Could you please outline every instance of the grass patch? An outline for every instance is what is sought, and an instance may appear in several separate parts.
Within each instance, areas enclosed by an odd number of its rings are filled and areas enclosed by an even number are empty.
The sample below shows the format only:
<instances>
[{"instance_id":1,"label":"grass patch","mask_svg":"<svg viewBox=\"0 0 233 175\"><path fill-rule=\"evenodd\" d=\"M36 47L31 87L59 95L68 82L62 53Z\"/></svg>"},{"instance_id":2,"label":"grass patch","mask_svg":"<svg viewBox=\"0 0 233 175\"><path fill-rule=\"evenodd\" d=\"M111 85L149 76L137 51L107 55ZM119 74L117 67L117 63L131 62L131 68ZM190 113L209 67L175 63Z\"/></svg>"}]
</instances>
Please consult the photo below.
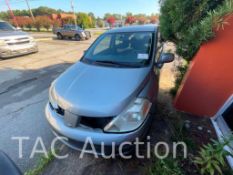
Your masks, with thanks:
<instances>
[{"instance_id":1,"label":"grass patch","mask_svg":"<svg viewBox=\"0 0 233 175\"><path fill-rule=\"evenodd\" d=\"M28 171L23 175L37 175L41 174L48 165L53 161L55 157L52 152L51 150L48 154L48 158L47 156L42 156L39 161L37 165L34 169Z\"/></svg>"},{"instance_id":2,"label":"grass patch","mask_svg":"<svg viewBox=\"0 0 233 175\"><path fill-rule=\"evenodd\" d=\"M101 31L96 31L98 32L94 32L94 35L98 36L103 34L105 32Z\"/></svg>"},{"instance_id":3,"label":"grass patch","mask_svg":"<svg viewBox=\"0 0 233 175\"><path fill-rule=\"evenodd\" d=\"M179 165L178 161L172 158L172 156L170 156L167 158L162 160L160 159L155 160L155 161L152 166L149 170L148 175L184 175L184 174Z\"/></svg>"},{"instance_id":4,"label":"grass patch","mask_svg":"<svg viewBox=\"0 0 233 175\"><path fill-rule=\"evenodd\" d=\"M48 29L43 28L39 29L41 30L39 31L35 28L30 28L32 29L27 28L23 28L22 30L27 32L43 32L41 33L46 32L52 32L52 29L46 30Z\"/></svg>"}]
</instances>

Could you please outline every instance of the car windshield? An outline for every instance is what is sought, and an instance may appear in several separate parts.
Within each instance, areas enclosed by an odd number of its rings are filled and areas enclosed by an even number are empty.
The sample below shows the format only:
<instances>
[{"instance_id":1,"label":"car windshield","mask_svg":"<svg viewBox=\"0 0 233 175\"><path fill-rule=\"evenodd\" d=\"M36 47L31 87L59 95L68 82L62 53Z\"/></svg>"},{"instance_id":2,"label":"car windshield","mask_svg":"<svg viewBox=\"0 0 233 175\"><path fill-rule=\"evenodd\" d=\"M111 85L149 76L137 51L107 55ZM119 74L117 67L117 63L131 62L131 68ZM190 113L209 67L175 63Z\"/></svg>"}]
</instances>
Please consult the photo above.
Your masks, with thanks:
<instances>
[{"instance_id":1,"label":"car windshield","mask_svg":"<svg viewBox=\"0 0 233 175\"><path fill-rule=\"evenodd\" d=\"M120 65L120 64L124 66L144 66L150 62L153 45L153 40L154 36L153 32L132 32L128 33L110 33L102 35L91 47L84 56L83 60L86 61L98 63L102 63Z\"/></svg>"},{"instance_id":2,"label":"car windshield","mask_svg":"<svg viewBox=\"0 0 233 175\"><path fill-rule=\"evenodd\" d=\"M0 31L14 31L15 30L14 27L9 24L5 22L0 22Z\"/></svg>"}]
</instances>

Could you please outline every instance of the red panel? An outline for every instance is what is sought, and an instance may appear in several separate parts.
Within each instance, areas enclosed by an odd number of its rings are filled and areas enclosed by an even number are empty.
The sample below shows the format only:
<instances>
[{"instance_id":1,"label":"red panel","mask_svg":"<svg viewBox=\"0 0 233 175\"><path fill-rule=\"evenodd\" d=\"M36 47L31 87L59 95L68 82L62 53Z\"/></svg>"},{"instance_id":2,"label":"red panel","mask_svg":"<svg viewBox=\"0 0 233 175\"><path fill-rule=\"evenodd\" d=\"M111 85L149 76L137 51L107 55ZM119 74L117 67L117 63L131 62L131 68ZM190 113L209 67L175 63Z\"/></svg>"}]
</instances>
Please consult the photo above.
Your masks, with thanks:
<instances>
[{"instance_id":1,"label":"red panel","mask_svg":"<svg viewBox=\"0 0 233 175\"><path fill-rule=\"evenodd\" d=\"M191 64L188 72L180 88L176 98L174 102L175 107L179 110L194 114L200 116L206 116L211 117L215 115L224 103L233 93L233 14L225 19L229 25L224 25L224 30L220 29L220 30L216 32L216 38L202 45L202 46L194 58Z\"/></svg>"}]
</instances>

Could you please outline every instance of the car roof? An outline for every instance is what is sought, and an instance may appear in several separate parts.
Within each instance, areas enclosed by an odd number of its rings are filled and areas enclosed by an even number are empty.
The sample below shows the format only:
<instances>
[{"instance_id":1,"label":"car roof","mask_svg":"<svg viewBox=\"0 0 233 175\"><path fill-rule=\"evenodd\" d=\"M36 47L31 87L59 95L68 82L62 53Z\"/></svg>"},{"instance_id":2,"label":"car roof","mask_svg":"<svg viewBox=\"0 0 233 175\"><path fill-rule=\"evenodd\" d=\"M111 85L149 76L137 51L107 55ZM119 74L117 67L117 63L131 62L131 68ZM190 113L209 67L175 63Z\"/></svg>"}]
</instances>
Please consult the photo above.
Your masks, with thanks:
<instances>
[{"instance_id":1,"label":"car roof","mask_svg":"<svg viewBox=\"0 0 233 175\"><path fill-rule=\"evenodd\" d=\"M131 32L157 32L158 26L154 25L137 25L135 26L130 26L118 28L113 29L106 32L107 33L116 33Z\"/></svg>"}]
</instances>

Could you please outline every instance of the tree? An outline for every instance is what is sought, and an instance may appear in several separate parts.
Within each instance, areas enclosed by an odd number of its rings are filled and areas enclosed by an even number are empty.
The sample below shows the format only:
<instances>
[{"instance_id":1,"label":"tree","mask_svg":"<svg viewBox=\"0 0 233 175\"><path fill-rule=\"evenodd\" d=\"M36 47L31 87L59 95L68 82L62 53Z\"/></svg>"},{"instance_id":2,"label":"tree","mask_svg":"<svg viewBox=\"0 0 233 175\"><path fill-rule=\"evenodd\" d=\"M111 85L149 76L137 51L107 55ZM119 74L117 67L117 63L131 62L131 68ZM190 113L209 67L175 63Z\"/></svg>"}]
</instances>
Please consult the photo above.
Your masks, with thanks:
<instances>
[{"instance_id":1,"label":"tree","mask_svg":"<svg viewBox=\"0 0 233 175\"><path fill-rule=\"evenodd\" d=\"M15 17L16 20L19 27L23 29L26 25L26 22L27 18L18 16L19 17Z\"/></svg>"},{"instance_id":2,"label":"tree","mask_svg":"<svg viewBox=\"0 0 233 175\"><path fill-rule=\"evenodd\" d=\"M88 12L88 15L91 19L91 27L93 27L94 28L96 24L96 18L94 14L95 13L90 12L89 14Z\"/></svg>"},{"instance_id":3,"label":"tree","mask_svg":"<svg viewBox=\"0 0 233 175\"><path fill-rule=\"evenodd\" d=\"M121 14L114 14L110 16L116 17L114 18L117 20L121 20L122 16Z\"/></svg>"},{"instance_id":4,"label":"tree","mask_svg":"<svg viewBox=\"0 0 233 175\"><path fill-rule=\"evenodd\" d=\"M62 21L59 19L55 19L57 20L53 20L52 25L53 23L53 28L57 28L62 26Z\"/></svg>"},{"instance_id":5,"label":"tree","mask_svg":"<svg viewBox=\"0 0 233 175\"><path fill-rule=\"evenodd\" d=\"M139 24L145 24L147 19L145 18L147 17L141 16L139 18L138 16L138 20L137 18Z\"/></svg>"},{"instance_id":6,"label":"tree","mask_svg":"<svg viewBox=\"0 0 233 175\"><path fill-rule=\"evenodd\" d=\"M168 40L174 42L176 45L176 53L186 59L188 63L193 57L199 49L202 43L207 41L214 37L214 33L213 29L215 26L216 19L218 21L224 17L224 16L233 12L232 0L197 0L193 1L187 0L165 0L162 4L161 8L160 23L160 32L163 40ZM178 71L176 76L175 87L171 91L172 94L175 95L177 91L188 68L188 64L186 65L182 65L178 67Z\"/></svg>"},{"instance_id":7,"label":"tree","mask_svg":"<svg viewBox=\"0 0 233 175\"><path fill-rule=\"evenodd\" d=\"M89 14L83 13L78 13L77 16L77 24L83 28L85 29L86 28L91 28L92 26L92 22L89 16L87 15Z\"/></svg>"},{"instance_id":8,"label":"tree","mask_svg":"<svg viewBox=\"0 0 233 175\"><path fill-rule=\"evenodd\" d=\"M126 19L125 23L127 24L131 24L130 25L136 22L136 18L133 16L127 16Z\"/></svg>"},{"instance_id":9,"label":"tree","mask_svg":"<svg viewBox=\"0 0 233 175\"><path fill-rule=\"evenodd\" d=\"M8 12L0 12L0 19L3 20L9 20L10 17Z\"/></svg>"},{"instance_id":10,"label":"tree","mask_svg":"<svg viewBox=\"0 0 233 175\"><path fill-rule=\"evenodd\" d=\"M29 29L31 32L31 30L33 26L33 20L30 18L29 18L24 22L26 23L25 27Z\"/></svg>"},{"instance_id":11,"label":"tree","mask_svg":"<svg viewBox=\"0 0 233 175\"><path fill-rule=\"evenodd\" d=\"M150 17L150 23L155 24L158 22L159 18L158 16L154 15Z\"/></svg>"},{"instance_id":12,"label":"tree","mask_svg":"<svg viewBox=\"0 0 233 175\"><path fill-rule=\"evenodd\" d=\"M104 16L104 20L106 20L113 15L109 14L111 13L106 13Z\"/></svg>"},{"instance_id":13,"label":"tree","mask_svg":"<svg viewBox=\"0 0 233 175\"><path fill-rule=\"evenodd\" d=\"M67 17L62 19L62 23L63 25L68 24L75 24L74 18L70 17Z\"/></svg>"},{"instance_id":14,"label":"tree","mask_svg":"<svg viewBox=\"0 0 233 175\"><path fill-rule=\"evenodd\" d=\"M47 29L48 32L51 27L52 25L53 24L51 19L50 18L45 16L44 18L43 25L44 28Z\"/></svg>"},{"instance_id":15,"label":"tree","mask_svg":"<svg viewBox=\"0 0 233 175\"><path fill-rule=\"evenodd\" d=\"M38 17L35 17L34 27L36 28L38 32L40 31L43 25L43 18L40 16L36 16Z\"/></svg>"},{"instance_id":16,"label":"tree","mask_svg":"<svg viewBox=\"0 0 233 175\"><path fill-rule=\"evenodd\" d=\"M36 16L50 15L58 12L57 11L57 10L47 7L41 6L41 7L34 9L32 9L33 14Z\"/></svg>"},{"instance_id":17,"label":"tree","mask_svg":"<svg viewBox=\"0 0 233 175\"><path fill-rule=\"evenodd\" d=\"M200 28L197 25L207 16L209 12L216 8L219 4L220 6L224 0L215 0L217 1L209 0L198 1L182 0L165 0L161 8L160 25L161 35L164 40L169 40L175 42L177 45L177 53L185 58L189 59L195 54L199 47L203 39L204 33L200 32ZM207 34L208 30L204 30Z\"/></svg>"},{"instance_id":18,"label":"tree","mask_svg":"<svg viewBox=\"0 0 233 175\"><path fill-rule=\"evenodd\" d=\"M112 26L114 25L116 20L114 16L111 16L107 18L107 22L109 23L110 27L114 27Z\"/></svg>"},{"instance_id":19,"label":"tree","mask_svg":"<svg viewBox=\"0 0 233 175\"><path fill-rule=\"evenodd\" d=\"M101 28L104 27L104 21L102 19L98 18L97 21L97 26Z\"/></svg>"},{"instance_id":20,"label":"tree","mask_svg":"<svg viewBox=\"0 0 233 175\"><path fill-rule=\"evenodd\" d=\"M130 12L127 12L126 15L126 17L132 16L134 15Z\"/></svg>"}]
</instances>

